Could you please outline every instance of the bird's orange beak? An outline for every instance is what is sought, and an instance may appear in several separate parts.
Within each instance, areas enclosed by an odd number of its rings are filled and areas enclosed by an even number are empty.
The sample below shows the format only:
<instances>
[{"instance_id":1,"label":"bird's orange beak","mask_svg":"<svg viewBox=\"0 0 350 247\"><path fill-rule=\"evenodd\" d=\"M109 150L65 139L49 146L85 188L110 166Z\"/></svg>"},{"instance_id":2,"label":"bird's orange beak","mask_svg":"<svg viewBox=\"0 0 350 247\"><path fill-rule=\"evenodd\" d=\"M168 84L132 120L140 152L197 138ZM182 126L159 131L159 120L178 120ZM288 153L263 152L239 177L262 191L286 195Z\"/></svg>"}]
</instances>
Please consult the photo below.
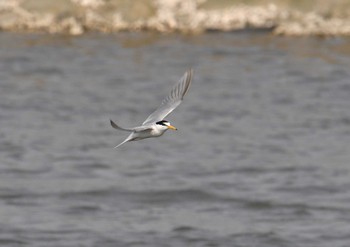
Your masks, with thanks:
<instances>
[{"instance_id":1,"label":"bird's orange beak","mask_svg":"<svg viewBox=\"0 0 350 247\"><path fill-rule=\"evenodd\" d=\"M169 129L173 130L177 130L177 128L171 125L167 126L168 128Z\"/></svg>"}]
</instances>

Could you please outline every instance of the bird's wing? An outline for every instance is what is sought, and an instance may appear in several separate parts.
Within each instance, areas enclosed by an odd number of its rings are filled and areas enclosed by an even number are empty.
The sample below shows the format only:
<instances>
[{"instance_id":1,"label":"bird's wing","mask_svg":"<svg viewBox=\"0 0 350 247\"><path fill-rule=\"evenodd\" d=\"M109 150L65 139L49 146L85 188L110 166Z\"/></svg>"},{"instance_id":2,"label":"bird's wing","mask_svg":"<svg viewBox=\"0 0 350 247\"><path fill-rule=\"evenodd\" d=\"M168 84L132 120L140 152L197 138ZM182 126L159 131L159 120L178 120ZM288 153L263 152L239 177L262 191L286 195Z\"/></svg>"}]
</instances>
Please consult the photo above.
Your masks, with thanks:
<instances>
[{"instance_id":1,"label":"bird's wing","mask_svg":"<svg viewBox=\"0 0 350 247\"><path fill-rule=\"evenodd\" d=\"M148 131L153 130L153 129L152 125L143 125L141 126L140 126L133 128L135 133L139 132Z\"/></svg>"},{"instance_id":2,"label":"bird's wing","mask_svg":"<svg viewBox=\"0 0 350 247\"><path fill-rule=\"evenodd\" d=\"M133 136L131 133L125 140L113 148L117 148L127 142L131 141L131 140Z\"/></svg>"},{"instance_id":3,"label":"bird's wing","mask_svg":"<svg viewBox=\"0 0 350 247\"><path fill-rule=\"evenodd\" d=\"M134 131L134 128L125 128L121 127L114 122L115 121L110 120L111 126L116 129L124 131L130 132Z\"/></svg>"},{"instance_id":4,"label":"bird's wing","mask_svg":"<svg viewBox=\"0 0 350 247\"><path fill-rule=\"evenodd\" d=\"M121 127L114 122L115 121L110 120L111 126L116 129L123 131L130 132L140 132L148 130L152 130L153 129L152 125L144 125L131 128L125 128Z\"/></svg>"},{"instance_id":5,"label":"bird's wing","mask_svg":"<svg viewBox=\"0 0 350 247\"><path fill-rule=\"evenodd\" d=\"M192 80L193 74L193 69L189 69L172 89L169 95L163 100L161 104L143 123L143 125L156 122L162 120L169 114L178 106L179 106L188 90L190 86Z\"/></svg>"}]
</instances>

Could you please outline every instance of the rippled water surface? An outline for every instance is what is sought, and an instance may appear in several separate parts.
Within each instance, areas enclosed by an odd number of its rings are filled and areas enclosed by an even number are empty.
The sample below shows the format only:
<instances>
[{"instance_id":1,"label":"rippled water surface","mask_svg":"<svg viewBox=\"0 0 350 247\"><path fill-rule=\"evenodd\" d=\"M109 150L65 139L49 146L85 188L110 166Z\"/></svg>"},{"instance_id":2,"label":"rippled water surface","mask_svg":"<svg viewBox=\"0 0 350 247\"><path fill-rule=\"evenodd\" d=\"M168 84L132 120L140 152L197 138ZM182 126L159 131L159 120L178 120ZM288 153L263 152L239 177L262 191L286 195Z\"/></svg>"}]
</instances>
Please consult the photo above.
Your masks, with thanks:
<instances>
[{"instance_id":1,"label":"rippled water surface","mask_svg":"<svg viewBox=\"0 0 350 247\"><path fill-rule=\"evenodd\" d=\"M160 246L315 247L346 247L350 241L350 40L334 38L326 39L274 37L266 34L248 33L227 34L213 33L192 37L145 34L121 34L113 36L90 35L74 38L58 36L12 34L0 33L0 246L12 246L55 247L60 246ZM179 131L169 131L160 138L128 143L118 149L112 149L127 136L111 128L109 118L124 126L137 126L156 108L172 86L190 66L195 68L194 81L183 104L167 118Z\"/></svg>"}]
</instances>

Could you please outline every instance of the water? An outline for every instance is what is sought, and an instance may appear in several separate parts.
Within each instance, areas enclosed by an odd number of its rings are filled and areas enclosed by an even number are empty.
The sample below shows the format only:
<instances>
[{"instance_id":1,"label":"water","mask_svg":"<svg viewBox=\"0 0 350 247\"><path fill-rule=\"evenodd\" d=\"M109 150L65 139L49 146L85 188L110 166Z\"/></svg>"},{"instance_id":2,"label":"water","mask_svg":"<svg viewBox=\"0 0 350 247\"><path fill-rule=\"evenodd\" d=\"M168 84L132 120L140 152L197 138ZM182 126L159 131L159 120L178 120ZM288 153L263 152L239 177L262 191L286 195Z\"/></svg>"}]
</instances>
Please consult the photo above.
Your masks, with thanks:
<instances>
[{"instance_id":1,"label":"water","mask_svg":"<svg viewBox=\"0 0 350 247\"><path fill-rule=\"evenodd\" d=\"M199 36L188 37L149 34L88 35L76 38L57 36L0 33L0 246L55 246L179 246L336 247L348 246L350 241L350 154L349 150L350 136L350 45L349 39L285 38L250 32L230 34L211 33ZM118 149L112 148L127 136L111 128L109 118L124 126L138 125L156 108L172 86L190 66L195 68L194 82L183 104L167 118L179 131L169 131L160 138L128 143Z\"/></svg>"}]
</instances>

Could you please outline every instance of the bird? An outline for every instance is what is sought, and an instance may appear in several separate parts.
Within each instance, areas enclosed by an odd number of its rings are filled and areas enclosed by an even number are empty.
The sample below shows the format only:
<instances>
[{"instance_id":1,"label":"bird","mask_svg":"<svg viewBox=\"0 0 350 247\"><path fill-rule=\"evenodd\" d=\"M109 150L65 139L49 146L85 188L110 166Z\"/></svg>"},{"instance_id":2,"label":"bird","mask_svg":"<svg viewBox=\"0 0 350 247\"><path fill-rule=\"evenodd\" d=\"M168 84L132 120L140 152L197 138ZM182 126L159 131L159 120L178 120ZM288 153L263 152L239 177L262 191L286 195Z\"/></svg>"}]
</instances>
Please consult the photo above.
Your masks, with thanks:
<instances>
[{"instance_id":1,"label":"bird","mask_svg":"<svg viewBox=\"0 0 350 247\"><path fill-rule=\"evenodd\" d=\"M136 141L148 138L161 137L168 129L173 130L177 130L177 128L171 125L170 122L164 119L169 114L180 105L184 97L188 91L192 81L193 75L193 69L188 69L185 73L177 83L173 87L169 94L165 97L158 108L151 114L147 118L142 124L143 125L131 128L124 128L119 125L117 125L114 121L110 119L110 123L113 128L119 130L124 131L130 133L128 137L122 142L113 148L117 148L126 143L132 141Z\"/></svg>"}]
</instances>

